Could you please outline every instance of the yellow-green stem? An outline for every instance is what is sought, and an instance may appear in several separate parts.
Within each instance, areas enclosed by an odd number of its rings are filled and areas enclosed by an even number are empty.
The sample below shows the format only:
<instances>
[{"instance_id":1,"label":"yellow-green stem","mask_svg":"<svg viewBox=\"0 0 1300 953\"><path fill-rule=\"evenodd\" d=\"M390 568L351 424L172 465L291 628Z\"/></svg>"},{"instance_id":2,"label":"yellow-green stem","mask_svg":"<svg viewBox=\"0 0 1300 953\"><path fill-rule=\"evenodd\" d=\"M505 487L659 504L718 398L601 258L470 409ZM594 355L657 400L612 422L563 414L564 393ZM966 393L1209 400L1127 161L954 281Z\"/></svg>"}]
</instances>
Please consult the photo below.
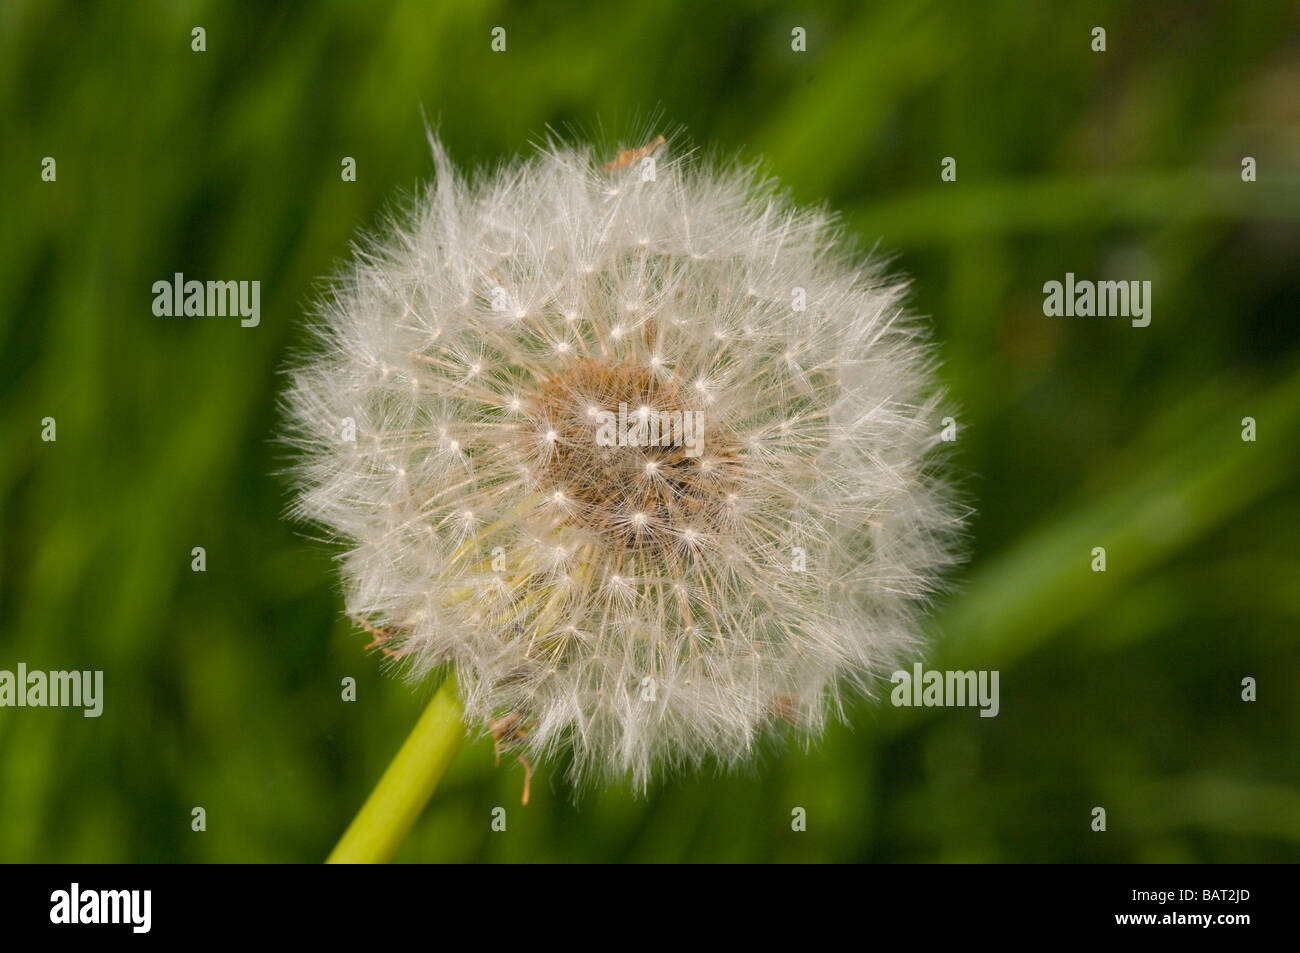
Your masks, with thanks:
<instances>
[{"instance_id":1,"label":"yellow-green stem","mask_svg":"<svg viewBox=\"0 0 1300 953\"><path fill-rule=\"evenodd\" d=\"M328 858L326 863L384 863L390 860L437 786L466 737L462 707L457 696L454 674L449 674L364 804Z\"/></svg>"}]
</instances>

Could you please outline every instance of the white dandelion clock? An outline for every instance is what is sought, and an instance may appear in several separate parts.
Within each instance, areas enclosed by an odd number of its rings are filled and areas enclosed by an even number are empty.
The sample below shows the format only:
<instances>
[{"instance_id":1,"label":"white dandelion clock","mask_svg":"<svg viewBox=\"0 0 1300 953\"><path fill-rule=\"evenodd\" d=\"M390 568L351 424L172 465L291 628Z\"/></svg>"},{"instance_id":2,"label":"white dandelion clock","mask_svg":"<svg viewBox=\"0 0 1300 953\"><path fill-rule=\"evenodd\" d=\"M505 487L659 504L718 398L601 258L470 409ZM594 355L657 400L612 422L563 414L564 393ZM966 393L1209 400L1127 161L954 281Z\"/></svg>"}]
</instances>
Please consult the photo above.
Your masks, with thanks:
<instances>
[{"instance_id":1,"label":"white dandelion clock","mask_svg":"<svg viewBox=\"0 0 1300 953\"><path fill-rule=\"evenodd\" d=\"M799 208L754 169L708 163L659 140L607 162L592 149L555 143L475 178L458 175L435 141L436 180L408 214L360 248L319 315L319 346L296 365L287 405L300 455L296 512L343 541L347 608L414 677L454 667L468 719L528 759L570 753L574 779L626 777L640 788L664 769L745 760L768 731L784 727L816 737L850 692L866 692L918 643L920 613L955 559L962 515L939 471L943 406L924 329L903 307L904 287L855 250L826 210Z\"/></svg>"}]
</instances>

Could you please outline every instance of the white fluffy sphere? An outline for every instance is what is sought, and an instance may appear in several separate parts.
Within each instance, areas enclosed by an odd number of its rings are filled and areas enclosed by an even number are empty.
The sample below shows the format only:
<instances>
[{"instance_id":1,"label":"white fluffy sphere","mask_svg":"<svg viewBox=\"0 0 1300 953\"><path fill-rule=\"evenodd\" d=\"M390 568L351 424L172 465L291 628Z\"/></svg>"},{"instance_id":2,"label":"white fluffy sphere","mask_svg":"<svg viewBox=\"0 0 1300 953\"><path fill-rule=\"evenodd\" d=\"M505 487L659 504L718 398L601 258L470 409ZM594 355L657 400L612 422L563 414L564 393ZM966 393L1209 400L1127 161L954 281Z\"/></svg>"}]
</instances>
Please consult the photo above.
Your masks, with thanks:
<instances>
[{"instance_id":1,"label":"white fluffy sphere","mask_svg":"<svg viewBox=\"0 0 1300 953\"><path fill-rule=\"evenodd\" d=\"M436 181L397 222L361 246L317 317L319 346L296 363L287 403L293 441L301 450L297 512L343 542L347 607L415 677L454 665L468 715L478 724L509 724L507 743L531 757L571 750L574 776L628 777L641 787L663 767L745 759L766 730L785 725L816 736L850 689L865 691L917 642L919 612L956 556L961 514L935 465L944 413L923 328L902 308L904 287L851 247L829 212L798 207L753 169L701 160L657 141L615 159L558 142L470 179L457 173L435 141Z\"/></svg>"}]
</instances>

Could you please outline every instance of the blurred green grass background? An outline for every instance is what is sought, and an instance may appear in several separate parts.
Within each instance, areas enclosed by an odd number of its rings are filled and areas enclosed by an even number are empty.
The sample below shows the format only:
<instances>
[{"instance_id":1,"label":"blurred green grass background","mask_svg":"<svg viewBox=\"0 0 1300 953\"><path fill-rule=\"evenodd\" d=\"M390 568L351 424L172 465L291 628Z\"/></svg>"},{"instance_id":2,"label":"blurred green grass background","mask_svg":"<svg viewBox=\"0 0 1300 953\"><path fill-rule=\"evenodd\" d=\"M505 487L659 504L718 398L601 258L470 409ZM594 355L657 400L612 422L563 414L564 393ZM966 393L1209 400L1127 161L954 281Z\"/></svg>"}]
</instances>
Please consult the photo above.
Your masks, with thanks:
<instances>
[{"instance_id":1,"label":"blurred green grass background","mask_svg":"<svg viewBox=\"0 0 1300 953\"><path fill-rule=\"evenodd\" d=\"M397 857L405 861L1294 861L1300 858L1300 552L1300 333L1300 10L1294 2L1082 4L876 2L653 4L66 2L0 2L0 668L104 669L105 712L0 708L0 861L320 861L341 832L430 697L385 676L342 611L329 551L280 518L288 498L274 408L287 349L304 340L302 313L359 228L377 225L390 201L431 175L421 106L463 164L526 150L548 125L602 126L616 139L657 108L701 145L758 156L804 201L828 200L915 280L914 308L933 317L948 386L963 408L958 455L976 509L970 569L934 617L929 667L1001 670L1001 715L863 704L811 751L773 747L750 772L673 779L641 800L620 789L588 792L576 806L557 768L542 765L524 809L519 765L494 766L489 742L467 748ZM1041 286L1067 273L1154 281L1152 323L1043 317ZM262 282L262 323L153 317L151 284L174 274ZM1107 547L1108 572L1090 572L1091 547ZM207 548L207 573L190 572L191 547ZM57 183L41 182L41 157L57 158ZM341 157L356 157L358 181L340 181ZM508 809L507 833L488 828L495 805ZM942 157L957 158L957 182L940 182ZM1092 27L1107 28L1107 52L1090 51ZM1258 442L1239 439L1244 416L1257 418ZM1240 181L1245 155L1257 158L1258 182ZM807 29L807 53L790 51L793 27ZM57 418L57 443L39 440L45 416ZM490 51L492 27L506 27L507 51ZM1258 679L1259 701L1240 700L1245 676ZM790 831L793 807L807 809L807 832ZM194 26L207 29L207 52L190 51ZM340 700L343 677L357 679L358 701ZM207 832L191 832L192 807L206 809ZM1089 829L1096 805L1108 812L1106 833Z\"/></svg>"}]
</instances>

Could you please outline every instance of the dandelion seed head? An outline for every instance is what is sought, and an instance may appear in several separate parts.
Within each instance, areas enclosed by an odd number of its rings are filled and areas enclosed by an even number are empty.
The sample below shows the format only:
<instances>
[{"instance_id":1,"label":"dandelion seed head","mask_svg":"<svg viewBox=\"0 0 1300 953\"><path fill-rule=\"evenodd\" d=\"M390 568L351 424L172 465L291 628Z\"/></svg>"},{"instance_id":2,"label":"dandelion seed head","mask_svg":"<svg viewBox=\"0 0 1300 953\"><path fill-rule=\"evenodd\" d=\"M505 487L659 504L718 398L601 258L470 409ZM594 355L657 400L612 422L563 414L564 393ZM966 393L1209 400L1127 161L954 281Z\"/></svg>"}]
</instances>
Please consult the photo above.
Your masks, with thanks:
<instances>
[{"instance_id":1,"label":"dandelion seed head","mask_svg":"<svg viewBox=\"0 0 1300 953\"><path fill-rule=\"evenodd\" d=\"M904 285L853 246L827 210L799 207L758 171L659 148L654 178L642 181L636 163L610 171L595 149L555 142L474 178L458 172L435 141L435 182L358 251L316 314L317 347L295 364L286 403L290 442L298 449L296 516L325 528L346 548L340 564L348 613L389 635L384 646L413 679L454 665L469 719L483 726L510 714L529 727L513 743L533 759L569 754L574 779L623 777L642 788L664 771L748 759L764 735L781 729L816 737L852 693L869 693L919 642L919 616L957 559L963 511L948 488L936 439L946 408L925 330L904 308ZM604 440L621 405L633 440ZM690 414L700 414L700 446L684 439ZM351 418L357 440L340 441L340 421ZM816 309L793 307L797 288Z\"/></svg>"}]
</instances>

